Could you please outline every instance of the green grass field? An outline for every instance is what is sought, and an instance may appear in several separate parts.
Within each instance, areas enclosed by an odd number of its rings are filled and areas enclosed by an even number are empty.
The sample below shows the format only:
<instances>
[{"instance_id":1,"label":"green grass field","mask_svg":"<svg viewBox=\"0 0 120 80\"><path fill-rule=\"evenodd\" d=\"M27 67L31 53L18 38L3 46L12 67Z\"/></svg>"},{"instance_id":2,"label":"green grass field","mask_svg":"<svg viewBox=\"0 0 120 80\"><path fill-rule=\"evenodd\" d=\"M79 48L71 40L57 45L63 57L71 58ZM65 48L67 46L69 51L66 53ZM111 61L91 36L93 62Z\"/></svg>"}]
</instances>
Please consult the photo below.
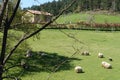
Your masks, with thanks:
<instances>
[{"instance_id":1,"label":"green grass field","mask_svg":"<svg viewBox=\"0 0 120 80\"><path fill-rule=\"evenodd\" d=\"M67 62L61 66L57 72L53 73L50 72L52 71L48 71L47 68L45 70L37 69L36 71L32 72L27 72L27 74L23 76L22 77L23 80L48 80L48 77L50 77L49 80L119 80L120 78L119 73L120 75L120 61L119 63L120 57L120 48L119 50L120 44L120 36L119 38L120 32L114 32L94 31L68 30L62 30L65 31L65 32L75 36L78 39L84 43L84 44L77 42L74 40L68 37L58 30L55 30L49 29L41 32L39 36L41 38L39 39L35 39L31 38L28 40L29 44L33 51L43 51L48 52L49 55L54 55L55 52L56 54L57 55L53 57L53 61L59 62L60 59L67 59L71 60ZM72 46L73 46L81 51L81 52L85 50L89 51L91 55L89 56L84 56L80 55L80 52L76 54L72 57L71 56L75 51ZM113 68L114 69L103 69L105 68L101 67L101 63L102 61L106 61L112 64ZM74 68L74 67L78 65L79 65L83 67L84 71L84 73L80 73L80 74L75 73ZM100 52L104 53L105 58L101 59L98 58L97 55ZM113 61L111 63L108 59L108 57L112 57L113 59ZM50 63L52 59L49 60L48 61L46 57L46 64L50 64ZM38 59L38 63L41 64L39 60ZM60 58L58 61L55 59ZM57 58L55 58L56 56ZM41 59L42 61L42 58Z\"/></svg>"},{"instance_id":2,"label":"green grass field","mask_svg":"<svg viewBox=\"0 0 120 80\"><path fill-rule=\"evenodd\" d=\"M22 69L18 67L13 69L9 71L9 73L6 72L5 74L11 74L20 77L22 77L22 80L119 80L120 78L119 73L120 75L120 61L119 63L120 57L120 32L115 31L117 32L111 31L112 32L106 31L108 32L102 31L93 31L77 30L65 29L61 30L75 37L80 41L83 43L76 42L74 39L70 38L57 29L47 29L42 31L38 36L37 34L38 40L34 37L33 37L26 41L19 48L16 53L19 53L15 55L13 55L13 58L19 58L19 62L20 58L23 58L25 51L30 47L35 54L35 56L32 57L34 58L28 59L28 60L30 64L30 69L26 70L28 71ZM63 15L56 21L59 23L75 23L81 21L89 21L89 18L93 16L92 14L84 13L81 13L77 14L73 14ZM106 23L104 22L113 23L120 23L120 16L118 15L109 15L99 14L95 14L94 17L93 21L97 22L98 23ZM112 64L113 68L114 69L105 69L101 67L101 63L102 61L106 61ZM82 67L84 71L84 73L76 74L73 67L78 66L78 65ZM8 43L12 44L12 48L15 41L16 42L14 37L18 38L23 33L19 32L19 36L14 36L12 37L12 41L8 39ZM55 65L59 65L60 63L64 61L64 60L68 60L68 61L59 67L59 69L54 73L53 73ZM43 51L48 55L44 57L43 57L36 55L39 51ZM82 56L80 53L84 51L88 51L90 52L90 56ZM103 53L105 57L106 58L99 59L97 56L99 52ZM80 52L79 52L73 56L72 55L77 51L74 49L78 49ZM112 57L113 61L112 62L108 60L108 57ZM14 34L18 34L17 32L11 31L11 35ZM17 62L17 60L18 59L12 59L15 61ZM0 32L0 38L2 37Z\"/></svg>"},{"instance_id":3,"label":"green grass field","mask_svg":"<svg viewBox=\"0 0 120 80\"><path fill-rule=\"evenodd\" d=\"M94 19L92 21L98 23L120 23L120 17L119 19L120 15L110 15L104 14L100 14L92 13L94 14L87 13L83 12L85 13L70 14L61 16L57 21L59 23L71 23L69 22L74 23L81 21L89 21L87 22L91 21L91 18L92 18ZM94 16L95 17L93 17L93 16Z\"/></svg>"}]
</instances>

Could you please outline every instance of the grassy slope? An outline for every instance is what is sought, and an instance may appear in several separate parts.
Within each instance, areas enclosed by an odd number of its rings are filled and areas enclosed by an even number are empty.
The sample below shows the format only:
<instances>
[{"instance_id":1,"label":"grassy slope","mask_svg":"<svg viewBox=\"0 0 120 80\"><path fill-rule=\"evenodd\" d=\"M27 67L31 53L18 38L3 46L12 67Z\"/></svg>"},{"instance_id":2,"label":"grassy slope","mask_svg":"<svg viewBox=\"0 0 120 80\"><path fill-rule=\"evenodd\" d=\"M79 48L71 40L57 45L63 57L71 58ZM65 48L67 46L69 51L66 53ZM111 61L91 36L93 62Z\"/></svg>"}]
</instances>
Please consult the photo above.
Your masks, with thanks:
<instances>
[{"instance_id":1,"label":"grassy slope","mask_svg":"<svg viewBox=\"0 0 120 80\"><path fill-rule=\"evenodd\" d=\"M69 23L70 22L75 23L79 21L89 21L89 19L92 15L93 17L93 14L83 13L78 13L76 14L72 14L64 15L56 21L59 23ZM112 23L120 23L120 17L119 19L120 15L112 15L98 14L94 14L94 18L93 21L99 23L105 23L103 22Z\"/></svg>"},{"instance_id":2,"label":"grassy slope","mask_svg":"<svg viewBox=\"0 0 120 80\"><path fill-rule=\"evenodd\" d=\"M119 80L120 78L119 73L120 75L120 64L119 64L120 52L119 48L120 42L120 36L119 38L120 32L107 32L89 31L71 30L63 30L68 33L75 34L78 39L85 43L85 45L79 44L80 43L75 43L73 42L75 41L69 38L58 30L45 30L41 32L40 39L36 39L34 42L32 38L28 40L31 45L31 46L34 51L45 51L53 53L57 53L58 55L62 55L70 57L73 53L74 51L72 47L73 43L75 44L73 45L78 47L77 48L83 47L83 49L81 49L81 51L86 50L90 51L91 55L92 56L82 56L79 54L77 54L73 57L82 60L73 60L69 63L73 66L70 70L66 70L55 72L57 73L52 74L49 80ZM32 74L24 77L23 76L23 80L46 80L49 75L49 73L47 72L38 72L34 73L29 73ZM111 56L113 58L113 62L110 62L113 65L113 69L110 70L104 69L101 67L101 61L105 61L109 62L107 57ZM74 72L74 66L75 66L78 65L82 66L85 72L86 73L81 74L77 74ZM97 56L98 52L100 52L104 53L105 57L106 58L100 59L98 59ZM88 46L85 46L86 45Z\"/></svg>"},{"instance_id":3,"label":"grassy slope","mask_svg":"<svg viewBox=\"0 0 120 80\"><path fill-rule=\"evenodd\" d=\"M32 38L28 40L29 43L34 51L44 51L52 53L56 53L59 55L61 55L69 57L74 53L74 48L73 50L72 45L77 46L77 48L81 48L82 45L83 49L80 50L82 51L86 50L90 51L91 55L91 56L86 57L79 54L77 54L73 57L82 60L72 60L70 63L72 66L73 67L67 70L61 70L53 74L50 78L50 80L97 80L119 80L120 78L119 73L120 75L120 67L119 60L120 54L119 56L120 49L119 51L120 40L120 36L119 38L120 32L107 32L89 31L70 30L65 30L65 32L73 34L80 40L86 44L84 45L77 43L75 43L74 40L69 38L58 30L44 30L46 31L42 31L40 35L40 39L37 39L33 40ZM61 23L69 23L70 21L74 23L75 23L79 21L87 21L90 15L91 14L87 14L81 13L79 14L73 14L65 15L58 19L58 22ZM30 74L28 75L23 76L23 80L46 80L49 75L49 73L44 71L39 71L38 69L38 72L27 72ZM101 23L108 22L112 22L116 23L120 22L120 19L118 15L116 16L114 16L98 14L96 15L95 16L95 21ZM105 60L105 61L109 62L107 57L111 56L113 58L113 62L110 62L113 65L113 69L109 70L103 69L101 66L101 61ZM76 74L74 71L74 66L75 66L78 65L83 66L85 73L81 74ZM105 54L105 58L103 59L98 59L97 56L98 52L102 52ZM85 46L86 45L88 46Z\"/></svg>"}]
</instances>

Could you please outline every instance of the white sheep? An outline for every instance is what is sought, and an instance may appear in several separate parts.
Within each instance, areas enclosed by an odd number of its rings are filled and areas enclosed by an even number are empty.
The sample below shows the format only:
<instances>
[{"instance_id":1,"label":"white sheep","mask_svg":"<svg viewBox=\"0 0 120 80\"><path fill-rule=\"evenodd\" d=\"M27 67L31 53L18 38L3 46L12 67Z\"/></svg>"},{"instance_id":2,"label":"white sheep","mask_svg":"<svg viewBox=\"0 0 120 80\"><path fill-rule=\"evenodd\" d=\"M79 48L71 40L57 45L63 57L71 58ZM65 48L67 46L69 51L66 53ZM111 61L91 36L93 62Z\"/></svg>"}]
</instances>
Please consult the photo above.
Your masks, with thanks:
<instances>
[{"instance_id":1,"label":"white sheep","mask_svg":"<svg viewBox=\"0 0 120 80\"><path fill-rule=\"evenodd\" d=\"M26 58L32 57L32 51L31 50L27 50L26 54Z\"/></svg>"},{"instance_id":2,"label":"white sheep","mask_svg":"<svg viewBox=\"0 0 120 80\"><path fill-rule=\"evenodd\" d=\"M37 53L39 54L37 55L43 56L47 56L48 54L42 51L41 51Z\"/></svg>"},{"instance_id":3,"label":"white sheep","mask_svg":"<svg viewBox=\"0 0 120 80\"><path fill-rule=\"evenodd\" d=\"M101 66L107 69L111 69L112 67L110 63L103 61L101 64L103 65Z\"/></svg>"},{"instance_id":4,"label":"white sheep","mask_svg":"<svg viewBox=\"0 0 120 80\"><path fill-rule=\"evenodd\" d=\"M105 57L104 56L103 53L98 53L98 57L101 58Z\"/></svg>"},{"instance_id":5,"label":"white sheep","mask_svg":"<svg viewBox=\"0 0 120 80\"><path fill-rule=\"evenodd\" d=\"M83 73L82 67L80 66L76 66L75 68L75 72L78 73Z\"/></svg>"}]
</instances>

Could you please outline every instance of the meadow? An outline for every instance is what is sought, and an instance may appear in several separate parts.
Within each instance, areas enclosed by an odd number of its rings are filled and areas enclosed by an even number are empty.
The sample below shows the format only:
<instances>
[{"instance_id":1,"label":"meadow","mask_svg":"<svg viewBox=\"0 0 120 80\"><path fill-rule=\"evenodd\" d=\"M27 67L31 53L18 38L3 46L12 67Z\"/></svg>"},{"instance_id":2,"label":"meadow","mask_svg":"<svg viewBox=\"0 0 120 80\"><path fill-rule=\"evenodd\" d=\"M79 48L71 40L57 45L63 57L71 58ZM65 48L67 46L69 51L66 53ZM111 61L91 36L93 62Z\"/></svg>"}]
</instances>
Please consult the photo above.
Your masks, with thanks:
<instances>
[{"instance_id":1,"label":"meadow","mask_svg":"<svg viewBox=\"0 0 120 80\"><path fill-rule=\"evenodd\" d=\"M14 63L14 64L22 62L20 61L23 60L27 60L25 61L29 63L30 68L26 69L19 67L14 68L5 73L5 75L9 75L7 74L13 75L18 77L22 77L22 80L119 80L120 78L119 73L120 75L120 61L119 63L120 57L120 48L119 50L120 44L120 32L118 31L101 31L97 30L93 31L85 30L63 29L59 30L60 29L46 29L42 31L38 34L38 35L31 38L26 41L22 44L18 48L15 52L10 61ZM93 22L100 23L120 23L120 19L119 17L120 15L97 14L81 13L76 13L78 14L73 14L63 15L55 22L60 23L76 23L80 21L90 21L90 18L93 18ZM23 33L24 32L18 31L10 30L10 34L7 36L11 39L8 39L8 45L12 46L8 46L7 50L11 49L15 43ZM101 65L101 61L105 61L111 64L113 68L111 69L104 69ZM25 56L27 49L31 49L33 53L33 57L26 59ZM84 73L76 73L74 70L75 66L81 66L83 69ZM80 54L84 51L89 51L90 55L91 56L84 56ZM98 59L98 54L99 52L103 53L105 57L100 59L99 57ZM113 61L109 61L107 58L112 57ZM41 56L42 55L38 53L41 52L45 53L45 55ZM67 34L69 34L69 36L65 35L62 31L63 31ZM2 37L0 32L0 38ZM79 51L76 53L77 49ZM9 66L9 61L8 64Z\"/></svg>"},{"instance_id":2,"label":"meadow","mask_svg":"<svg viewBox=\"0 0 120 80\"><path fill-rule=\"evenodd\" d=\"M50 27L52 28L56 28L56 26L60 27L58 28L64 28L69 29L67 28L76 29L89 30L93 30L108 31L120 31L120 17L119 19L120 15L117 13L111 13L102 11L100 12L91 12L87 11L89 12L74 13L72 13L65 15L67 14L62 15L54 24L55 25ZM55 23L57 22L57 24ZM58 24L60 25L56 25Z\"/></svg>"},{"instance_id":3,"label":"meadow","mask_svg":"<svg viewBox=\"0 0 120 80\"><path fill-rule=\"evenodd\" d=\"M52 72L52 70L47 68L44 68L44 70L41 70L40 68L33 72L27 72L28 75L21 76L23 80L119 80L120 78L119 73L120 75L120 64L119 60L120 56L120 48L119 50L120 42L120 36L119 38L120 32L112 32L98 31L72 30L61 30L75 37L83 43L78 42L62 33L61 31L52 29L47 29L43 31L42 31L39 36L39 39L35 39L31 38L28 40L26 41L30 44L29 45L33 51L43 51L47 52L48 56L49 59L45 58L46 62L44 65L49 64L53 64L50 62L54 62L57 64L64 59L68 59L68 61L61 66L60 66L56 72ZM111 69L103 69L105 68L101 67L101 63L102 61L106 61L112 64L113 68ZM77 73L74 71L74 67L78 65L82 67L84 71L84 73ZM81 52L85 51L85 50L90 52L90 56L83 56L82 57ZM99 52L103 53L105 57L101 59L97 57L97 56ZM74 55L72 54L76 51L74 48L79 49L79 52ZM112 57L113 61L109 61L108 58L108 57ZM39 61L38 59L38 63L41 64L42 57ZM53 57L49 57L49 55L52 56L53 54Z\"/></svg>"},{"instance_id":4,"label":"meadow","mask_svg":"<svg viewBox=\"0 0 120 80\"><path fill-rule=\"evenodd\" d=\"M101 13L95 12L83 12L79 13L73 13L65 15L62 15L57 21L57 22L62 24L63 23L71 23L69 22L74 23L81 21L83 21L90 22L91 18L93 22L98 23L120 23L120 17L119 19L120 15L118 14L112 14L106 13L105 15L102 11Z\"/></svg>"}]
</instances>

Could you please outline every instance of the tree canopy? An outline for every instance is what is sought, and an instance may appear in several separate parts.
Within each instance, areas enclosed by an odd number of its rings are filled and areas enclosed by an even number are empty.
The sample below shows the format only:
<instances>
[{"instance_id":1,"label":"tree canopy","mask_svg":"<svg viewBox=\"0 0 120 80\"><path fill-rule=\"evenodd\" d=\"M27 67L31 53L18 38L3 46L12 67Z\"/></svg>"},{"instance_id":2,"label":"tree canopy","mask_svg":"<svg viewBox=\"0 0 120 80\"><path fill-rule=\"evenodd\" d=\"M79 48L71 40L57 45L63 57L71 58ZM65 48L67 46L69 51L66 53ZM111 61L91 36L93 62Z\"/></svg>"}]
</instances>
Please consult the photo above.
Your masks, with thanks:
<instances>
[{"instance_id":1,"label":"tree canopy","mask_svg":"<svg viewBox=\"0 0 120 80\"><path fill-rule=\"evenodd\" d=\"M116 11L120 11L120 0L77 0L77 4L76 2L74 6L73 6L64 13L66 13L77 12L84 11L88 10L86 11L91 10L103 10ZM55 1L45 3L40 5L40 6L33 5L33 6L29 8L25 8L25 9L29 9L38 10L47 11L55 15L59 13L62 8L63 10L63 7L71 2L73 0L59 0L57 1L53 0Z\"/></svg>"}]
</instances>

